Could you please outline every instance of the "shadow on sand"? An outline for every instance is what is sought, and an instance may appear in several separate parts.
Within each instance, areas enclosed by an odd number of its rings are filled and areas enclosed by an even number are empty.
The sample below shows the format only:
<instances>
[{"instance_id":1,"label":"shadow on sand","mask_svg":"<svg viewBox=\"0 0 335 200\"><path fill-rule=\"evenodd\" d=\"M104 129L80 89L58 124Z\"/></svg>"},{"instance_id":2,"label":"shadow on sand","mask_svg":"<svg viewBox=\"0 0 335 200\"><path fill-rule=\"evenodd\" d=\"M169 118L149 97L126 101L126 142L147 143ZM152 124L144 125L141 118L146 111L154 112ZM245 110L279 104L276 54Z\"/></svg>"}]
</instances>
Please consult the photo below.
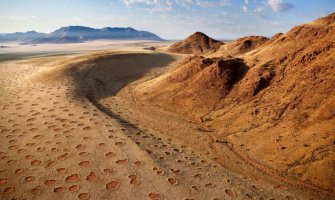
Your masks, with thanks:
<instances>
[{"instance_id":1,"label":"shadow on sand","mask_svg":"<svg viewBox=\"0 0 335 200\"><path fill-rule=\"evenodd\" d=\"M95 107L107 115L115 119L120 123L136 130L140 130L137 126L131 123L99 102L99 100L107 97L116 95L120 90L129 84L141 78L153 68L162 68L176 61L176 57L167 54L159 53L155 53L151 54L147 53L122 53L124 54L102 55L89 59L85 62L79 63L69 68L67 72L71 75L74 85L74 94L79 97L87 98Z\"/></svg>"},{"instance_id":2,"label":"shadow on sand","mask_svg":"<svg viewBox=\"0 0 335 200\"><path fill-rule=\"evenodd\" d=\"M176 60L176 58L168 54L156 53L152 54L146 53L123 53L125 54L104 55L91 58L84 62L78 64L69 68L69 72L73 80L75 88L75 95L80 96L85 96L89 95L94 97L97 100L106 97L115 95L125 86L141 78L152 69L166 66Z\"/></svg>"}]
</instances>

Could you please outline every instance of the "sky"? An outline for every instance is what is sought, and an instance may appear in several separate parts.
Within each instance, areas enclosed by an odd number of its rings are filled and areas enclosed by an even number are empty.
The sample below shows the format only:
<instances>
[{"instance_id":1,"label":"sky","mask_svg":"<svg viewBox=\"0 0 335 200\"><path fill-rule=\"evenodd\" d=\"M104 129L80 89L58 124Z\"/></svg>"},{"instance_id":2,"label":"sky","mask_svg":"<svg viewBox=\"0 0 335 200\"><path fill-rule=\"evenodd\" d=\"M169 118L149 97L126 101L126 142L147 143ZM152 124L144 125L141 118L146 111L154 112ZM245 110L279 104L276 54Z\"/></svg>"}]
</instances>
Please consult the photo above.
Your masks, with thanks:
<instances>
[{"instance_id":1,"label":"sky","mask_svg":"<svg viewBox=\"0 0 335 200\"><path fill-rule=\"evenodd\" d=\"M23 32L31 30L42 32L49 33L63 26L76 25L88 26L93 28L114 27L130 27L140 30L144 30L152 32L165 39L182 39L197 31L203 32L212 37L218 39L234 39L245 36L252 35L261 35L269 37L278 32L286 32L297 25L311 21L317 18L325 16L335 11L335 0L0 0L0 33Z\"/></svg>"}]
</instances>

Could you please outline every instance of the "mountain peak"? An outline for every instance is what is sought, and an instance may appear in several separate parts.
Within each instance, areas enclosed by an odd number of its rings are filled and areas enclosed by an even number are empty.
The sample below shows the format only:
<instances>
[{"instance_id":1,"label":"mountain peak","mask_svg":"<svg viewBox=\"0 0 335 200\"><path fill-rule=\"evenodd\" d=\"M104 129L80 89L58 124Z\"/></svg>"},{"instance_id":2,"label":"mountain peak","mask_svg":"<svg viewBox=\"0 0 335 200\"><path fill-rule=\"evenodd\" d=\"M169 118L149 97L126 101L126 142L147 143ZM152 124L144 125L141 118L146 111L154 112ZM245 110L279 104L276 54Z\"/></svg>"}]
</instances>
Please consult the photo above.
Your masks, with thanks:
<instances>
[{"instance_id":1,"label":"mountain peak","mask_svg":"<svg viewBox=\"0 0 335 200\"><path fill-rule=\"evenodd\" d=\"M223 43L212 38L201 32L195 32L195 33L188 37L184 40L180 42L173 44L169 49L169 51L176 53L197 54L202 54L212 52L212 53L216 51Z\"/></svg>"},{"instance_id":2,"label":"mountain peak","mask_svg":"<svg viewBox=\"0 0 335 200\"><path fill-rule=\"evenodd\" d=\"M50 33L51 34L38 33L35 31L29 31L24 33L20 32L15 33L11 34L0 34L0 42L10 42L19 41L23 44L30 44L53 43L74 43L97 40L101 39L112 40L163 40L155 34L145 31L139 31L131 27L107 27L100 29L93 28L84 26L74 25L68 26L62 27Z\"/></svg>"},{"instance_id":3,"label":"mountain peak","mask_svg":"<svg viewBox=\"0 0 335 200\"><path fill-rule=\"evenodd\" d=\"M120 30L133 31L137 31L137 30L131 27L105 27L99 30L105 31Z\"/></svg>"},{"instance_id":4,"label":"mountain peak","mask_svg":"<svg viewBox=\"0 0 335 200\"><path fill-rule=\"evenodd\" d=\"M206 37L210 37L205 34L201 32L198 31L196 32L189 37L193 36L197 36Z\"/></svg>"},{"instance_id":5,"label":"mountain peak","mask_svg":"<svg viewBox=\"0 0 335 200\"><path fill-rule=\"evenodd\" d=\"M130 31L137 31L135 29L131 27L127 27L126 29Z\"/></svg>"},{"instance_id":6,"label":"mountain peak","mask_svg":"<svg viewBox=\"0 0 335 200\"><path fill-rule=\"evenodd\" d=\"M53 32L54 33L58 31L87 31L96 30L94 29L89 27L81 26L65 26L67 27L62 27Z\"/></svg>"}]
</instances>

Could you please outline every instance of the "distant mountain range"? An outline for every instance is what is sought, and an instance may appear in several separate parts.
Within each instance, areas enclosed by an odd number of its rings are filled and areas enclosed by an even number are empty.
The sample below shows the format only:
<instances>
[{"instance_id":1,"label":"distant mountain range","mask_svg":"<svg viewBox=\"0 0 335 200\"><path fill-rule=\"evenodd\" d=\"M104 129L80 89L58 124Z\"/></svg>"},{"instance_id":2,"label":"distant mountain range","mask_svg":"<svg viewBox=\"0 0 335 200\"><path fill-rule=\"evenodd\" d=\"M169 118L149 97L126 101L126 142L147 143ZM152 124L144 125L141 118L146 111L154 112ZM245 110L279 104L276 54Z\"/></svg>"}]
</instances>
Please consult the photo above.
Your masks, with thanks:
<instances>
[{"instance_id":1,"label":"distant mountain range","mask_svg":"<svg viewBox=\"0 0 335 200\"><path fill-rule=\"evenodd\" d=\"M0 34L0 42L19 42L23 45L34 44L55 43L53 44L62 43L78 43L82 42L98 40L102 39L111 40L162 40L159 36L147 31L139 31L134 29L130 27L126 28L115 27L115 28L108 27L100 29L93 28L81 26L69 26L67 27L63 27L49 34L35 32L34 31L11 33Z\"/></svg>"}]
</instances>

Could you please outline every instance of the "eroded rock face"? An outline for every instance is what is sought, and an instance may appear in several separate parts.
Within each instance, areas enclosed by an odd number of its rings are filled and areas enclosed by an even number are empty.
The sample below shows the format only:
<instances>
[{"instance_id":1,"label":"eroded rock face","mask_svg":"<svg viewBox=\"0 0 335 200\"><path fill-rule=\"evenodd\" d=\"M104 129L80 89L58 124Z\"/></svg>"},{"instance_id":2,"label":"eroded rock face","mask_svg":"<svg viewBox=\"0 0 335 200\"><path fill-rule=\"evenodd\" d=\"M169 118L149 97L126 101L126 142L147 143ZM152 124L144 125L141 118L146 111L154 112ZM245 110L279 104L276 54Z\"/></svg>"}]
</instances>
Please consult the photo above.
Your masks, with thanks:
<instances>
[{"instance_id":1,"label":"eroded rock face","mask_svg":"<svg viewBox=\"0 0 335 200\"><path fill-rule=\"evenodd\" d=\"M191 54L197 54L197 55L215 52L223 43L219 41L215 40L200 32L195 33L184 40L180 42L174 44L169 47L169 51L174 53Z\"/></svg>"}]
</instances>

